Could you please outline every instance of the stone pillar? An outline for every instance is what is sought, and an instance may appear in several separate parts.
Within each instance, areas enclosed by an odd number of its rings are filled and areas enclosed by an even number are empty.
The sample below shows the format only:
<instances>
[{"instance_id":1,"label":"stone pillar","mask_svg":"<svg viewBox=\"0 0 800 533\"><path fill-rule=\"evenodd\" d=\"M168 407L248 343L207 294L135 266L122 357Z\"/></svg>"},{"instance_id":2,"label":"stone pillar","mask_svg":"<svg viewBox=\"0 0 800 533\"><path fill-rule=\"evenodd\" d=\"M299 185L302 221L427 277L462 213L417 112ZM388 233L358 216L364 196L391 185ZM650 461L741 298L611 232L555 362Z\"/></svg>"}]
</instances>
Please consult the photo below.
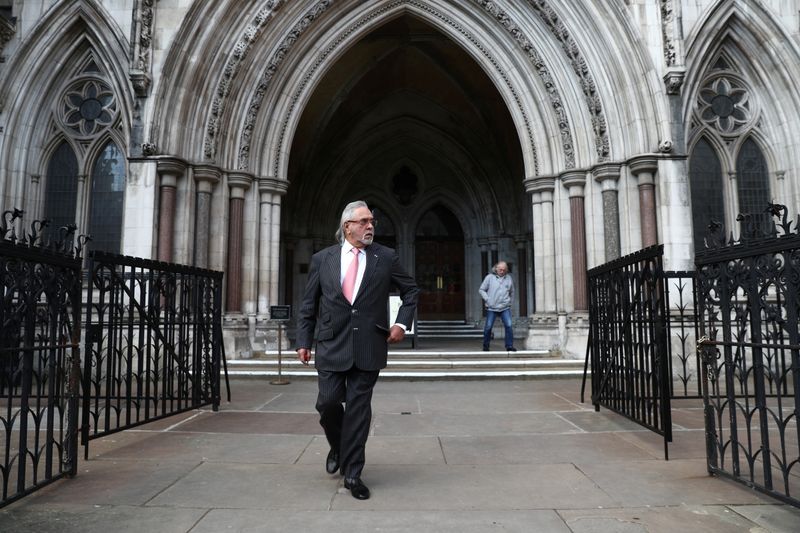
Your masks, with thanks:
<instances>
[{"instance_id":1,"label":"stone pillar","mask_svg":"<svg viewBox=\"0 0 800 533\"><path fill-rule=\"evenodd\" d=\"M516 235L515 241L517 256L516 262L517 262L516 280L519 306L519 316L528 316L528 304L527 249L528 238L524 235Z\"/></svg>"},{"instance_id":2,"label":"stone pillar","mask_svg":"<svg viewBox=\"0 0 800 533\"><path fill-rule=\"evenodd\" d=\"M536 312L554 313L556 309L556 287L558 282L556 276L555 259L554 202L555 176L539 176L525 180L526 191L532 195L534 234L534 261L536 284Z\"/></svg>"},{"instance_id":3,"label":"stone pillar","mask_svg":"<svg viewBox=\"0 0 800 533\"><path fill-rule=\"evenodd\" d=\"M603 216L605 251L605 262L619 258L621 254L621 241L619 215L618 193L617 188L620 175L620 164L609 163L597 166L593 170L594 179L601 185L603 204Z\"/></svg>"},{"instance_id":4,"label":"stone pillar","mask_svg":"<svg viewBox=\"0 0 800 533\"><path fill-rule=\"evenodd\" d=\"M588 310L588 291L586 237L584 198L584 192L586 177L586 171L572 171L561 175L560 179L568 191L570 201L571 247L573 282L573 304L575 310Z\"/></svg>"},{"instance_id":5,"label":"stone pillar","mask_svg":"<svg viewBox=\"0 0 800 533\"><path fill-rule=\"evenodd\" d=\"M266 316L269 311L269 306L278 304L279 300L280 248L280 231L281 197L286 193L288 186L288 181L271 178L259 178L258 182L260 197L259 239L258 274L258 315Z\"/></svg>"},{"instance_id":6,"label":"stone pillar","mask_svg":"<svg viewBox=\"0 0 800 533\"><path fill-rule=\"evenodd\" d=\"M216 168L206 165L194 167L193 175L197 185L196 204L195 247L195 254L194 265L201 268L208 268L209 260L209 250L211 215L211 204L213 188L219 182L220 172Z\"/></svg>"},{"instance_id":7,"label":"stone pillar","mask_svg":"<svg viewBox=\"0 0 800 533\"><path fill-rule=\"evenodd\" d=\"M643 248L658 244L657 216L655 197L655 175L658 168L658 161L655 156L645 155L630 160L628 164L631 171L638 180L641 233L642 244Z\"/></svg>"},{"instance_id":8,"label":"stone pillar","mask_svg":"<svg viewBox=\"0 0 800 533\"><path fill-rule=\"evenodd\" d=\"M182 160L171 158L166 158L158 160L157 169L160 179L160 193L157 256L158 261L172 262L174 248L175 206L178 179L182 176L186 168L186 164Z\"/></svg>"},{"instance_id":9,"label":"stone pillar","mask_svg":"<svg viewBox=\"0 0 800 533\"><path fill-rule=\"evenodd\" d=\"M231 313L238 313L242 311L242 266L243 244L243 226L245 193L253 179L249 174L237 173L228 176L228 185L230 189L227 264L227 269L226 273L227 283L226 312Z\"/></svg>"},{"instance_id":10,"label":"stone pillar","mask_svg":"<svg viewBox=\"0 0 800 533\"><path fill-rule=\"evenodd\" d=\"M78 234L82 233L89 234L90 230L88 226L89 221L88 210L85 209L87 196L88 196L86 188L86 175L81 174L77 176L77 182L75 218L74 221L78 229Z\"/></svg>"}]
</instances>

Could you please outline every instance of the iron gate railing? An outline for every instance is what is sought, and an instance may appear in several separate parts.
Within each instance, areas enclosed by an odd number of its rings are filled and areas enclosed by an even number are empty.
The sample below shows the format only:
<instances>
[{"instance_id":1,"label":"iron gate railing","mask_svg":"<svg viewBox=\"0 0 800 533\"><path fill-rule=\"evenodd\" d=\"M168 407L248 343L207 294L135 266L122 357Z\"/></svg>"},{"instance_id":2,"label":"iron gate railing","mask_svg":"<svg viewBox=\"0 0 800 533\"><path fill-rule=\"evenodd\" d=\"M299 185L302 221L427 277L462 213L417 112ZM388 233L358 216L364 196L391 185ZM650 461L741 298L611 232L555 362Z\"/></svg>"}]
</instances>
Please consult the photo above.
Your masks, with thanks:
<instances>
[{"instance_id":1,"label":"iron gate railing","mask_svg":"<svg viewBox=\"0 0 800 533\"><path fill-rule=\"evenodd\" d=\"M592 402L597 410L602 405L648 428L664 437L665 458L668 458L668 444L672 439L670 403L671 381L669 373L669 350L667 344L667 302L662 264L663 246L650 247L589 270L590 320L590 346L592 373Z\"/></svg>"},{"instance_id":2,"label":"iron gate railing","mask_svg":"<svg viewBox=\"0 0 800 533\"><path fill-rule=\"evenodd\" d=\"M700 311L701 330L705 338L701 345L705 378L704 398L709 472L730 477L795 506L800 506L800 382L800 335L798 331L800 312L800 219L788 222L784 206L770 205L770 213L781 220L765 234L751 223L750 217L740 216L743 237L737 242L725 241L722 226L714 223L708 249L697 254L696 262L701 306Z\"/></svg>"},{"instance_id":3,"label":"iron gate railing","mask_svg":"<svg viewBox=\"0 0 800 533\"><path fill-rule=\"evenodd\" d=\"M221 306L222 273L202 269L98 252L92 252L88 267L91 281L87 295L86 335L83 380L82 441L88 458L88 442L95 438L209 404L217 411L220 398Z\"/></svg>"},{"instance_id":4,"label":"iron gate railing","mask_svg":"<svg viewBox=\"0 0 800 533\"><path fill-rule=\"evenodd\" d=\"M59 242L43 242L41 233L47 225L47 221L34 221L28 234L18 237L16 231L21 225L22 210L5 211L0 222L0 285L2 289L0 308L0 471L2 477L1 506L16 500L66 475L74 475L77 467L77 430L80 359L81 269L80 247L72 248L75 227L61 228Z\"/></svg>"}]
</instances>

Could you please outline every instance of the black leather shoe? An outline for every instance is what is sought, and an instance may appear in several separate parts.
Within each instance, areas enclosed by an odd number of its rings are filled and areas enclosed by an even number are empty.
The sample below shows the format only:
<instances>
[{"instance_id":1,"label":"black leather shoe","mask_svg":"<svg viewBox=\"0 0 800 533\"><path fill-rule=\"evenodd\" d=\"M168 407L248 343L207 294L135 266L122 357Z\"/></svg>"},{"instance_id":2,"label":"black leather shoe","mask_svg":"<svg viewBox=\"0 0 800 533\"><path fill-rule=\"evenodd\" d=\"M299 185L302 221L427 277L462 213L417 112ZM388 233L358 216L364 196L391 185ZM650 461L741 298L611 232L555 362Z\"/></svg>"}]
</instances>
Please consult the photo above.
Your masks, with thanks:
<instances>
[{"instance_id":1,"label":"black leather shoe","mask_svg":"<svg viewBox=\"0 0 800 533\"><path fill-rule=\"evenodd\" d=\"M509 352L515 352L518 350L512 346L513 347L508 347L505 349Z\"/></svg>"},{"instance_id":2,"label":"black leather shoe","mask_svg":"<svg viewBox=\"0 0 800 533\"><path fill-rule=\"evenodd\" d=\"M484 345L483 347L483 351L489 351L489 346Z\"/></svg>"},{"instance_id":3,"label":"black leather shoe","mask_svg":"<svg viewBox=\"0 0 800 533\"><path fill-rule=\"evenodd\" d=\"M353 497L360 500L365 500L370 498L370 492L367 486L362 482L360 478L356 478L354 479L345 479L344 483L344 487L350 490Z\"/></svg>"},{"instance_id":4,"label":"black leather shoe","mask_svg":"<svg viewBox=\"0 0 800 533\"><path fill-rule=\"evenodd\" d=\"M331 449L326 459L326 471L330 474L334 474L338 471L340 466L339 461L339 454L336 450Z\"/></svg>"}]
</instances>

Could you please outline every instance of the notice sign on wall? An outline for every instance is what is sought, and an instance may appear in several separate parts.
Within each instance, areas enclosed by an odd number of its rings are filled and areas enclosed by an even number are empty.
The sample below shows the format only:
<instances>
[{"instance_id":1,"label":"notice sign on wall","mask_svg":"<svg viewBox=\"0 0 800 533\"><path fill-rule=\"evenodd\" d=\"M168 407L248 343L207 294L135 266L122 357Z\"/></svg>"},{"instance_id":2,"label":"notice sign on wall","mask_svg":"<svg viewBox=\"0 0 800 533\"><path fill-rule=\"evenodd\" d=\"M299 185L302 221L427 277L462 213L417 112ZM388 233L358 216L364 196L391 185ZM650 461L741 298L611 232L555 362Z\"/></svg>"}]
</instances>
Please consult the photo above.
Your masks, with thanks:
<instances>
[{"instance_id":1,"label":"notice sign on wall","mask_svg":"<svg viewBox=\"0 0 800 533\"><path fill-rule=\"evenodd\" d=\"M289 320L291 316L291 306L287 305L277 305L273 306L270 306L270 318L273 320Z\"/></svg>"}]
</instances>

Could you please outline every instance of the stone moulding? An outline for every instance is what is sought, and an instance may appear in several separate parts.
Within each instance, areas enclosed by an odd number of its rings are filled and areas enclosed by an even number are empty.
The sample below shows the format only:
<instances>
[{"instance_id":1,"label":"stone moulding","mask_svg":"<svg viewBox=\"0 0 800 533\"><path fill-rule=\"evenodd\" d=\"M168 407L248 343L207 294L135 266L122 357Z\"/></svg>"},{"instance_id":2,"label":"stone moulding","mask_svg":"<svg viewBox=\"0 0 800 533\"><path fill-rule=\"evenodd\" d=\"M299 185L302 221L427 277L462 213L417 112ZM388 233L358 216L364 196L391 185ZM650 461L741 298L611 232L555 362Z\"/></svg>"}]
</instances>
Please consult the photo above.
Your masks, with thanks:
<instances>
[{"instance_id":1,"label":"stone moulding","mask_svg":"<svg viewBox=\"0 0 800 533\"><path fill-rule=\"evenodd\" d=\"M206 124L204 146L204 155L207 160L212 160L216 157L217 145L217 136L219 129L219 120L226 106L227 97L230 91L231 82L255 42L268 22L274 18L275 14L283 4L283 0L270 0L258 11L235 44L216 87L209 117Z\"/></svg>"},{"instance_id":2,"label":"stone moulding","mask_svg":"<svg viewBox=\"0 0 800 533\"><path fill-rule=\"evenodd\" d=\"M573 39L558 13L544 0L528 0L528 4L531 6L548 28L553 36L560 44L579 80L579 85L582 89L591 118L595 139L595 145L598 161L603 162L609 160L610 144L607 128L607 123L595 82L585 59L580 52L577 42Z\"/></svg>"},{"instance_id":3,"label":"stone moulding","mask_svg":"<svg viewBox=\"0 0 800 533\"><path fill-rule=\"evenodd\" d=\"M154 0L140 0L134 12L134 37L132 54L133 60L129 75L137 97L147 97L152 79L151 75L152 55L152 37L155 17Z\"/></svg>"},{"instance_id":4,"label":"stone moulding","mask_svg":"<svg viewBox=\"0 0 800 533\"><path fill-rule=\"evenodd\" d=\"M517 105L518 110L524 122L532 154L534 171L538 173L538 160L530 121L525 110L518 92L514 87L508 76L488 50L476 37L456 22L427 3L417 0L398 0L382 6L376 10L366 14L348 28L344 29L330 45L320 52L313 66L309 68L292 97L291 102L281 124L281 130L274 153L272 173L279 176L282 149L285 138L289 120L300 98L311 79L330 54L334 51L356 30L388 11L404 5L412 6L427 13L452 27L471 42L493 66L498 74L503 80ZM239 168L246 170L249 166L250 136L253 126L251 122L246 126L240 143ZM255 96L249 108L254 111L253 122L262 101L255 102ZM248 113L248 120L252 117ZM275 74L271 72L270 78Z\"/></svg>"},{"instance_id":5,"label":"stone moulding","mask_svg":"<svg viewBox=\"0 0 800 533\"><path fill-rule=\"evenodd\" d=\"M541 80L547 92L559 126L561 141L565 159L565 169L575 168L575 151L568 117L554 79L544 60L535 48L532 41L525 35L519 25L514 22L509 14L498 7L495 2L488 0L475 0L475 2L498 21L514 39L528 57Z\"/></svg>"}]
</instances>

